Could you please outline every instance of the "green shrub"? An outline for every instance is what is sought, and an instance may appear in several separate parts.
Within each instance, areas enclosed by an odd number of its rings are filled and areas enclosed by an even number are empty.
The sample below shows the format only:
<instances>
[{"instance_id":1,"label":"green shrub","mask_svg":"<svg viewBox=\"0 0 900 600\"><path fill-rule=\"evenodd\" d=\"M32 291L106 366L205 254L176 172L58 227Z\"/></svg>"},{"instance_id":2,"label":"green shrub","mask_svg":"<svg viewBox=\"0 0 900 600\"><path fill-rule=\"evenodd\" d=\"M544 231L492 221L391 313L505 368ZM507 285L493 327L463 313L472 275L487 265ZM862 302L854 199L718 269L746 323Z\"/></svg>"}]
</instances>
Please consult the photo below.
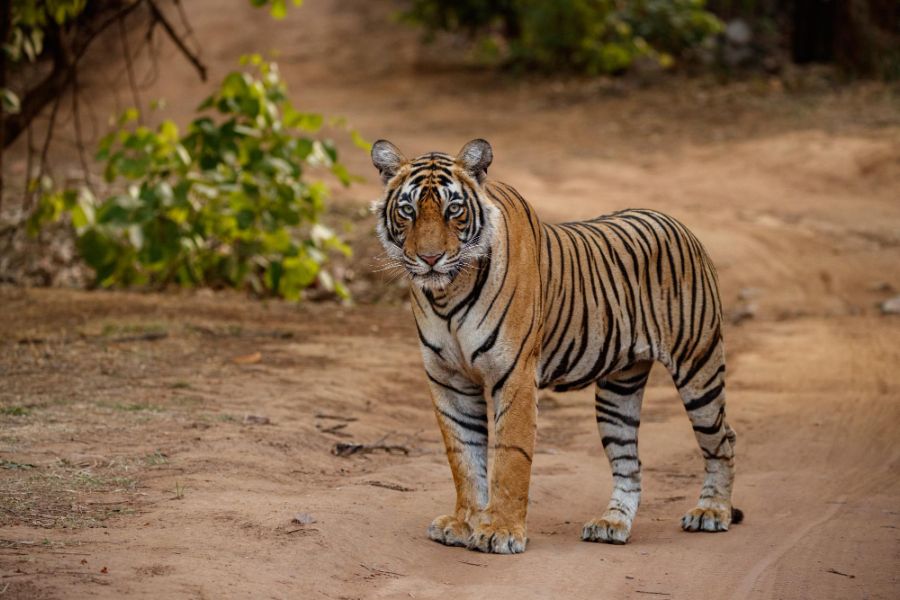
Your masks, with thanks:
<instances>
[{"instance_id":1,"label":"green shrub","mask_svg":"<svg viewBox=\"0 0 900 600\"><path fill-rule=\"evenodd\" d=\"M519 67L559 71L575 71L589 74L618 73L627 70L638 58L647 57L666 67L693 50L709 42L722 28L721 22L704 8L704 0L461 0L457 2L444 2L440 0L410 0L412 6L403 14L406 20L424 26L430 36L439 31L461 31L481 41L481 46L498 54L501 59Z\"/></svg>"},{"instance_id":2,"label":"green shrub","mask_svg":"<svg viewBox=\"0 0 900 600\"><path fill-rule=\"evenodd\" d=\"M95 270L97 286L164 286L169 285L250 288L257 293L297 299L303 289L315 283L345 298L347 289L325 268L330 252L349 254L349 248L329 229L319 222L329 190L322 181L306 179L310 167L326 168L345 186L352 180L331 142L313 137L323 124L323 116L298 111L290 102L276 66L255 55L241 60L250 70L227 74L217 91L197 108L201 115L192 122L183 136L173 121L165 120L155 130L137 124L137 110L129 110L122 116L117 129L102 139L96 159L105 161L105 180L127 190L97 202L86 188L44 194L30 224L32 231L68 212L75 229L80 256ZM354 132L354 141L361 146L366 145Z\"/></svg>"}]
</instances>

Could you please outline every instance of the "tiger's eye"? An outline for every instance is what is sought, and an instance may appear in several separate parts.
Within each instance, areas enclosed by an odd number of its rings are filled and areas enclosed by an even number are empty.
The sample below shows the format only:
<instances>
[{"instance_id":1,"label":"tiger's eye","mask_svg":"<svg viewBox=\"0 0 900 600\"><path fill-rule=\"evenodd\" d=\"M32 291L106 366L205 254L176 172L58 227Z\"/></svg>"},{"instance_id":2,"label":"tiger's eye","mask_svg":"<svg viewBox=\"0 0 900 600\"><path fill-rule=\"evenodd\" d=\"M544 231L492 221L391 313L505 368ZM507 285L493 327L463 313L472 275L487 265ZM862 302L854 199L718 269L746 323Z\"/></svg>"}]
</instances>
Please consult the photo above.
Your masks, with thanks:
<instances>
[{"instance_id":1,"label":"tiger's eye","mask_svg":"<svg viewBox=\"0 0 900 600\"><path fill-rule=\"evenodd\" d=\"M463 204L456 202L449 204L447 211L448 217L453 218L460 216L463 212Z\"/></svg>"},{"instance_id":2,"label":"tiger's eye","mask_svg":"<svg viewBox=\"0 0 900 600\"><path fill-rule=\"evenodd\" d=\"M398 210L399 210L400 214L406 218L411 219L415 215L415 211L412 205L406 204L400 206Z\"/></svg>"}]
</instances>

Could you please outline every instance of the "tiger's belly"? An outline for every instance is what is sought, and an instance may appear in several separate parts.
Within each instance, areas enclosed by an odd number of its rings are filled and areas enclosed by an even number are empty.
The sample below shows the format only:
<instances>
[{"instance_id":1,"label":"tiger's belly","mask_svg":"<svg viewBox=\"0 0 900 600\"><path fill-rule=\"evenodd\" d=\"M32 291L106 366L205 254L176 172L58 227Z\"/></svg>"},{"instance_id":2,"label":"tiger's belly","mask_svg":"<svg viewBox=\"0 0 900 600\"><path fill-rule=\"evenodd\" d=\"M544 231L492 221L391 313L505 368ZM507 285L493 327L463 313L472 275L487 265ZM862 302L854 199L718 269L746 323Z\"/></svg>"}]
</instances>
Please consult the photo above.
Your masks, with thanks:
<instances>
[{"instance_id":1,"label":"tiger's belly","mask_svg":"<svg viewBox=\"0 0 900 600\"><path fill-rule=\"evenodd\" d=\"M570 329L558 339L544 340L537 380L540 388L552 388L558 391L578 390L591 385L605 376L621 370L636 362L659 359L662 340L650 340L639 335L634 337L626 324L618 323L608 330L599 323Z\"/></svg>"}]
</instances>

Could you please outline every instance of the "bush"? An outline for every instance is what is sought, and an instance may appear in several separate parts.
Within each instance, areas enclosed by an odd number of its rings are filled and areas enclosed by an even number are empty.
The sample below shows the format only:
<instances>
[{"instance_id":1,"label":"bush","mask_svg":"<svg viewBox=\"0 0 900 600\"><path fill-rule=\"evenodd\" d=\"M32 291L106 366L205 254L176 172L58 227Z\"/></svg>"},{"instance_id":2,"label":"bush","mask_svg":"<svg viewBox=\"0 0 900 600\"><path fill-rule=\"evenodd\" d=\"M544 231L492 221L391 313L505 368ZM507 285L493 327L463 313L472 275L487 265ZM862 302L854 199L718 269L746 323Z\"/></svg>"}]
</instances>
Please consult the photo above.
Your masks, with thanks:
<instances>
[{"instance_id":1,"label":"bush","mask_svg":"<svg viewBox=\"0 0 900 600\"><path fill-rule=\"evenodd\" d=\"M691 51L711 41L722 28L721 22L704 8L704 0L462 0L455 2L436 0L411 0L411 6L404 16L406 20L424 26L430 36L439 31L463 32L479 40L482 47L498 55L500 59L520 67L559 71L576 71L590 74L625 72L638 58L650 58L666 68Z\"/></svg>"},{"instance_id":2,"label":"bush","mask_svg":"<svg viewBox=\"0 0 900 600\"><path fill-rule=\"evenodd\" d=\"M140 285L158 287L169 285L251 288L257 293L297 299L303 289L315 283L345 298L347 289L325 268L330 252L349 253L348 247L319 222L328 190L322 181L304 179L309 167L325 167L346 186L352 180L331 142L311 137L324 123L321 115L299 112L290 102L276 66L252 55L241 60L254 72L234 72L226 76L217 91L197 108L203 114L191 123L183 137L174 122L167 120L154 129L137 125L138 111L129 109L120 119L118 128L103 139L96 159L105 161L105 180L112 183L124 180L128 190L97 202L86 188L44 194L31 223L32 231L68 212L75 228L80 255L96 273L96 285L104 287ZM366 145L353 133L357 145Z\"/></svg>"}]
</instances>

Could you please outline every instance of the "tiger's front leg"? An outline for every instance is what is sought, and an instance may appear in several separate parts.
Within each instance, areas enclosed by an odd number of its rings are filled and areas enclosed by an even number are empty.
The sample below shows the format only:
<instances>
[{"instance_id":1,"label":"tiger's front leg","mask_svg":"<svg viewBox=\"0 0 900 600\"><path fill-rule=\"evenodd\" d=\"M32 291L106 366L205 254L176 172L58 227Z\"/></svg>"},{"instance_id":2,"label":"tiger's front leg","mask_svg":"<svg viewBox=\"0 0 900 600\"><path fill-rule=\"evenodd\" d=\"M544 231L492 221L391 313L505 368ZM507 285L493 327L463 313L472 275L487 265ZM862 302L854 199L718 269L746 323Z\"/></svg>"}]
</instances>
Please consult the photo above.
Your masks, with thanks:
<instances>
[{"instance_id":1,"label":"tiger's front leg","mask_svg":"<svg viewBox=\"0 0 900 600\"><path fill-rule=\"evenodd\" d=\"M470 549L491 553L508 554L524 552L526 545L526 520L532 461L535 446L537 407L533 361L529 360L514 370L507 379L495 383L492 390L495 412L494 419L495 439L491 478L490 500L487 507L480 515L467 544Z\"/></svg>"},{"instance_id":2,"label":"tiger's front leg","mask_svg":"<svg viewBox=\"0 0 900 600\"><path fill-rule=\"evenodd\" d=\"M430 539L452 546L466 546L472 531L471 523L475 517L488 504L487 473L487 457L488 429L486 403L481 389L461 380L444 375L431 377L431 389L434 408L444 442L457 493L455 512L434 519L428 529Z\"/></svg>"}]
</instances>

